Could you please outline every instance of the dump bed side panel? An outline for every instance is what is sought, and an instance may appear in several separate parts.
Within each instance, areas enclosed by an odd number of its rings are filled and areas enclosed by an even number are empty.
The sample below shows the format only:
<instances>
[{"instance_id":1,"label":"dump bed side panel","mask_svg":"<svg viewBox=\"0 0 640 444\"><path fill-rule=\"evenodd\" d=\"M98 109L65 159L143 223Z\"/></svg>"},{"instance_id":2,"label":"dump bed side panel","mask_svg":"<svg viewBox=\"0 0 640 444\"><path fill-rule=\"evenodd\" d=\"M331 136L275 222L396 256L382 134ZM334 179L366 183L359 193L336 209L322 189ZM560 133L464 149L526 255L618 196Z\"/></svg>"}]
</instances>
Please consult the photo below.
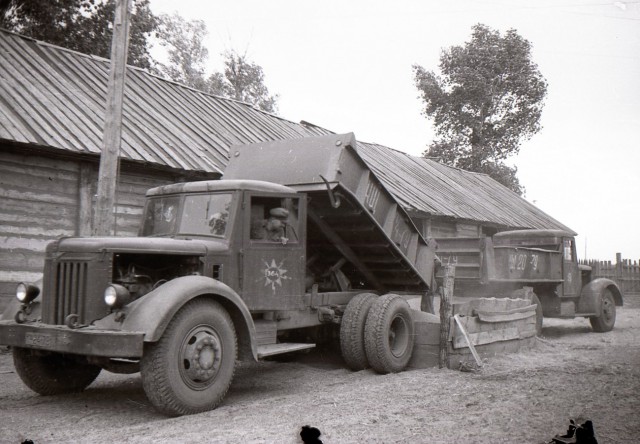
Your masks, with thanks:
<instances>
[{"instance_id":1,"label":"dump bed side panel","mask_svg":"<svg viewBox=\"0 0 640 444\"><path fill-rule=\"evenodd\" d=\"M309 195L309 229L308 256L310 260L330 263L344 256L350 264L342 269L354 283L365 280L381 291L425 291L432 282L434 258L434 244L425 240L404 210L374 175L357 153L355 136L351 134L344 134L231 147L231 159L223 179L254 179L283 184Z\"/></svg>"},{"instance_id":2,"label":"dump bed side panel","mask_svg":"<svg viewBox=\"0 0 640 444\"><path fill-rule=\"evenodd\" d=\"M562 257L561 252L537 248L517 247L500 246L502 247L494 247L495 267L496 273L495 280L519 281L535 283L558 282L562 282Z\"/></svg>"},{"instance_id":3,"label":"dump bed side panel","mask_svg":"<svg viewBox=\"0 0 640 444\"><path fill-rule=\"evenodd\" d=\"M443 264L456 264L456 292L472 295L488 294L497 289L517 288L523 285L550 284L562 283L562 255L560 251L547 245L532 247L517 245L508 245L504 237L499 239L500 245L495 245L496 239L486 238L442 238L437 240L438 244L437 253Z\"/></svg>"}]
</instances>

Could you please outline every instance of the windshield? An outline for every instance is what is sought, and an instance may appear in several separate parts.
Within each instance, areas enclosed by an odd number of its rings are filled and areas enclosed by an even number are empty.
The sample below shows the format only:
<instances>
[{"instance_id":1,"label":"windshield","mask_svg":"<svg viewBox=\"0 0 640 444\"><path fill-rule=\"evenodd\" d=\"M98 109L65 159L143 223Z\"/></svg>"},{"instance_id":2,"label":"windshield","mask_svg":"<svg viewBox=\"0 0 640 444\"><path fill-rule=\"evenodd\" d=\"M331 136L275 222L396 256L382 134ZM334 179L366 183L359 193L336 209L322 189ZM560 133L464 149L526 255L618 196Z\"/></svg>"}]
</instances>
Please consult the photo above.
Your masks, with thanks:
<instances>
[{"instance_id":1,"label":"windshield","mask_svg":"<svg viewBox=\"0 0 640 444\"><path fill-rule=\"evenodd\" d=\"M158 198L148 200L145 213L142 236L159 236L170 235L175 232L177 212L179 205L179 197L175 196Z\"/></svg>"},{"instance_id":2,"label":"windshield","mask_svg":"<svg viewBox=\"0 0 640 444\"><path fill-rule=\"evenodd\" d=\"M217 194L187 195L183 200L181 196L171 196L155 198L148 200L145 212L144 223L141 236L199 235L223 237L227 234L227 225L232 197L232 193L219 193ZM183 201L181 212L180 207L181 199Z\"/></svg>"},{"instance_id":3,"label":"windshield","mask_svg":"<svg viewBox=\"0 0 640 444\"><path fill-rule=\"evenodd\" d=\"M212 235L218 237L224 237L226 233L232 194L227 193L222 194L190 195L185 197L183 210L179 233L181 234L204 235Z\"/></svg>"}]
</instances>

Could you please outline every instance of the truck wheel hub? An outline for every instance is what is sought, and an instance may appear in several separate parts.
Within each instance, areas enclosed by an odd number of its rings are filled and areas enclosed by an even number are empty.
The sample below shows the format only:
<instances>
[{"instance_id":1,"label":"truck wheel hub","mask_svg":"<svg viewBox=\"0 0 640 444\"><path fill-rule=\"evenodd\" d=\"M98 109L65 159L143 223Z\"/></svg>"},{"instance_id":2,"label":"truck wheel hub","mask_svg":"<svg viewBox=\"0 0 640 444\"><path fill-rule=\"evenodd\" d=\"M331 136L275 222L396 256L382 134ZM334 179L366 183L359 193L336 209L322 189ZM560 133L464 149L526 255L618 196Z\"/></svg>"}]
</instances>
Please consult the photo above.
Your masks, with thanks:
<instances>
[{"instance_id":1,"label":"truck wheel hub","mask_svg":"<svg viewBox=\"0 0 640 444\"><path fill-rule=\"evenodd\" d=\"M221 359L221 349L219 340L215 332L205 327L197 327L186 338L182 351L181 362L182 362L181 373L183 380L191 387L197 389L206 387L213 381L220 367Z\"/></svg>"},{"instance_id":2,"label":"truck wheel hub","mask_svg":"<svg viewBox=\"0 0 640 444\"><path fill-rule=\"evenodd\" d=\"M404 318L400 316L396 316L392 321L389 331L388 340L391 353L397 357L401 357L406 352L409 342L409 328Z\"/></svg>"}]
</instances>

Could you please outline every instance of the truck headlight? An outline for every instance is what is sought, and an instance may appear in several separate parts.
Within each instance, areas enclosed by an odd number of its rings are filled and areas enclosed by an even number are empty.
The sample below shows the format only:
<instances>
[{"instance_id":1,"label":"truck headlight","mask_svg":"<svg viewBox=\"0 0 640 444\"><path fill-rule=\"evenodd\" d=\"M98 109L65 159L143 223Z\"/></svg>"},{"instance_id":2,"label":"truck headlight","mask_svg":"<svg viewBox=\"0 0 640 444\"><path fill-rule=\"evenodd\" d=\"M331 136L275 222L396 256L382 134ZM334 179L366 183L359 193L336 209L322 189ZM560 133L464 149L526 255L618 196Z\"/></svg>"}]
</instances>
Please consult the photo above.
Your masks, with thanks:
<instances>
[{"instance_id":1,"label":"truck headlight","mask_svg":"<svg viewBox=\"0 0 640 444\"><path fill-rule=\"evenodd\" d=\"M17 287L16 292L16 296L19 301L24 304L27 304L31 302L39 295L40 291L39 287L35 285L31 284L20 283Z\"/></svg>"},{"instance_id":2,"label":"truck headlight","mask_svg":"<svg viewBox=\"0 0 640 444\"><path fill-rule=\"evenodd\" d=\"M116 284L111 284L105 289L104 296L104 301L109 307L118 309L121 308L129 302L131 298L130 292L123 286Z\"/></svg>"}]
</instances>

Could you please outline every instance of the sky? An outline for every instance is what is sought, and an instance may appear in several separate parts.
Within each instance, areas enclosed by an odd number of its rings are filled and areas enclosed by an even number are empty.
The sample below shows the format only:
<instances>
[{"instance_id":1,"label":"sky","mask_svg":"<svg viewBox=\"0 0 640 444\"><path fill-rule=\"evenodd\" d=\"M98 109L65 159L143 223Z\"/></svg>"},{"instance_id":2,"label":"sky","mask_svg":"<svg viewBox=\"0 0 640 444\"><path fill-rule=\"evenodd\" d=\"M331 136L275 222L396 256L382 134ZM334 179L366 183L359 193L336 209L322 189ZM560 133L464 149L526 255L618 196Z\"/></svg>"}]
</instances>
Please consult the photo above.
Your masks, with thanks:
<instances>
[{"instance_id":1,"label":"sky","mask_svg":"<svg viewBox=\"0 0 640 444\"><path fill-rule=\"evenodd\" d=\"M155 14L176 12L188 20L203 20L208 29L209 70L222 70L222 53L233 48L263 68L268 91L279 95L277 115L295 122L306 121L339 133L354 132L358 140L377 143L418 156L434 138L433 126L422 113L423 106L414 83L412 66L416 64L436 72L442 49L469 41L473 24L482 23L503 33L512 28L532 43L532 58L549 84L542 117L542 130L521 145L520 152L508 161L517 167L519 180L526 190L525 199L578 233L577 244L579 258L614 260L618 251L623 258L640 260L640 1L576 0L402 0L388 1L366 0L238 0L216 1L194 0L150 0Z\"/></svg>"}]
</instances>

